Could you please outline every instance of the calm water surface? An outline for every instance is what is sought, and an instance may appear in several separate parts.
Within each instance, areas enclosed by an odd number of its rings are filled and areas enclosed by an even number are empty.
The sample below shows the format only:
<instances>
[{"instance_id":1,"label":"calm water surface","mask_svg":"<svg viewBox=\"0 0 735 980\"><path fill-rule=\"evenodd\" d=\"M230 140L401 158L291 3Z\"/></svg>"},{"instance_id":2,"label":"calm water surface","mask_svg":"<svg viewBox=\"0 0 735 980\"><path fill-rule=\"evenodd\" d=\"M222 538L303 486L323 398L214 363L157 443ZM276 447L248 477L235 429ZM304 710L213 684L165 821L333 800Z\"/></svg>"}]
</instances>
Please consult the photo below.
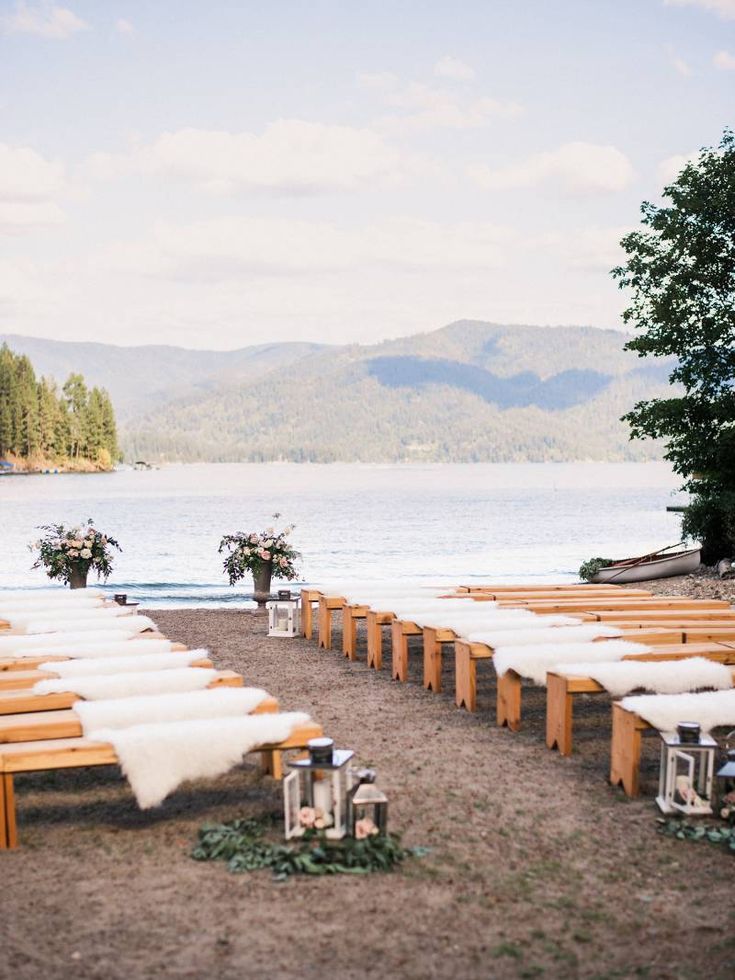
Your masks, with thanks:
<instances>
[{"instance_id":1,"label":"calm water surface","mask_svg":"<svg viewBox=\"0 0 735 980\"><path fill-rule=\"evenodd\" d=\"M178 466L143 472L126 470L110 474L0 477L3 558L0 570L0 588L48 584L43 572L31 570L32 557L26 546L37 537L37 524L75 522L92 517L98 526L119 539L125 551L117 558L109 586L135 594L147 604L175 606L245 604L249 583L230 589L216 549L222 533L265 528L276 510L283 514L283 523L295 522L294 543L303 552L303 581L398 579L428 582L517 581L537 582L573 579L580 562L593 555L622 556L650 551L679 540L679 518L665 510L675 499L676 479L666 464L581 464L368 465L220 464Z\"/></svg>"}]
</instances>

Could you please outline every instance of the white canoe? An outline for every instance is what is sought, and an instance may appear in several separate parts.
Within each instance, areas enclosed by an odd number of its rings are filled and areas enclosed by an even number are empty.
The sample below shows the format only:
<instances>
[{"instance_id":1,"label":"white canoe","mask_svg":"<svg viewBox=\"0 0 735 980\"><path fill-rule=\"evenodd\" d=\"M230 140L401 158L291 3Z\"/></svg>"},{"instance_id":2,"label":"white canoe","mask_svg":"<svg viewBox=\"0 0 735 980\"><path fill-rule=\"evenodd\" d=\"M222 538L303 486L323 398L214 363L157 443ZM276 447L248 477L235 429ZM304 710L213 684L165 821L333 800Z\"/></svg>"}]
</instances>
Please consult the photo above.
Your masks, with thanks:
<instances>
[{"instance_id":1,"label":"white canoe","mask_svg":"<svg viewBox=\"0 0 735 980\"><path fill-rule=\"evenodd\" d=\"M590 580L595 583L623 584L688 574L696 570L700 564L701 547L684 551L676 552L669 555L656 557L631 558L600 569Z\"/></svg>"}]
</instances>

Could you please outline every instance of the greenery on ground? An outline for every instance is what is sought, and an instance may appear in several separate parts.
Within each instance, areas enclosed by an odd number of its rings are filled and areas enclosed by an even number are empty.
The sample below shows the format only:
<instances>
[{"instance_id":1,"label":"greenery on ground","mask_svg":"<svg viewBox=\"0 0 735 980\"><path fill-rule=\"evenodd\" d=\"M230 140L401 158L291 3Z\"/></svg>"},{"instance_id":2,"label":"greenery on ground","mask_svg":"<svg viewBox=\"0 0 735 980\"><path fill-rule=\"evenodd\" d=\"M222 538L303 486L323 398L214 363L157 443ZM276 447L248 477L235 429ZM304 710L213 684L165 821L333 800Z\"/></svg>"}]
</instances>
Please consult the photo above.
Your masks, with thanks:
<instances>
[{"instance_id":1,"label":"greenery on ground","mask_svg":"<svg viewBox=\"0 0 735 980\"><path fill-rule=\"evenodd\" d=\"M0 458L9 457L32 469L50 465L81 469L110 469L119 457L116 420L111 400L105 390L96 387L88 388L81 374L71 374L60 391L53 380L43 377L37 378L32 364L27 356L15 354L4 344L0 349Z\"/></svg>"},{"instance_id":2,"label":"greenery on ground","mask_svg":"<svg viewBox=\"0 0 735 980\"><path fill-rule=\"evenodd\" d=\"M685 820L673 818L669 819L659 818L658 823L658 830L661 834L674 837L678 839L722 845L735 855L735 827L719 824L715 825L702 823L691 823Z\"/></svg>"},{"instance_id":3,"label":"greenery on ground","mask_svg":"<svg viewBox=\"0 0 735 980\"><path fill-rule=\"evenodd\" d=\"M595 557L588 560L581 565L579 569L578 575L581 580L587 582L591 582L599 570L611 566L615 562L611 559L599 557Z\"/></svg>"},{"instance_id":4,"label":"greenery on ground","mask_svg":"<svg viewBox=\"0 0 735 980\"><path fill-rule=\"evenodd\" d=\"M330 841L319 831L306 831L305 835L295 843L275 842L266 835L267 830L274 831L275 820L238 819L226 823L205 825L200 829L197 843L192 852L192 858L202 861L220 860L226 862L229 871L236 873L269 869L277 880L284 880L295 874L321 875L344 874L363 874L392 871L408 857L422 855L425 851L419 848L405 849L396 835L377 835L358 840L348 837L340 841Z\"/></svg>"},{"instance_id":5,"label":"greenery on ground","mask_svg":"<svg viewBox=\"0 0 735 980\"><path fill-rule=\"evenodd\" d=\"M684 517L683 532L702 541L706 563L735 553L735 395L735 133L726 130L717 148L706 148L684 168L674 182L664 189L665 206L644 202L641 209L644 230L633 232L621 240L628 261L612 271L620 286L632 291L632 302L622 316L638 333L626 346L646 358L676 357L669 379L682 392L638 402L623 418L630 424L631 438L665 439L665 456L684 479L683 488L692 493L692 503Z\"/></svg>"}]
</instances>

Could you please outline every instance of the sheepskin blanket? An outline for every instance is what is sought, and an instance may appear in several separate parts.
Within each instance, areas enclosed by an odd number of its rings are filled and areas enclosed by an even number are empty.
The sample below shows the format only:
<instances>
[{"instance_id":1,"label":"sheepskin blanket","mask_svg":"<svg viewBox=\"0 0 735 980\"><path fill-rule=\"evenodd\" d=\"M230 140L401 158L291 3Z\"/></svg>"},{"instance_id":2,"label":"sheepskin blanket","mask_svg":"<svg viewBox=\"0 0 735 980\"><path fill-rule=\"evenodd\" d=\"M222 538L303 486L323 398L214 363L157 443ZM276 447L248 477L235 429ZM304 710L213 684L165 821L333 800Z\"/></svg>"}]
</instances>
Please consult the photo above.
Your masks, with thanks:
<instances>
[{"instance_id":1,"label":"sheepskin blanket","mask_svg":"<svg viewBox=\"0 0 735 980\"><path fill-rule=\"evenodd\" d=\"M493 648L501 646L516 646L549 643L573 643L590 642L600 638L613 638L621 636L621 629L604 624L596 624L572 626L556 625L549 627L544 627L512 630L503 628L487 631L472 632L467 635L469 642L485 644Z\"/></svg>"},{"instance_id":2,"label":"sheepskin blanket","mask_svg":"<svg viewBox=\"0 0 735 980\"><path fill-rule=\"evenodd\" d=\"M158 671L189 667L194 661L209 657L208 650L201 649L182 652L174 652L137 656L90 658L81 658L58 662L52 661L40 664L39 669L50 672L61 678L68 678L92 675Z\"/></svg>"},{"instance_id":3,"label":"sheepskin blanket","mask_svg":"<svg viewBox=\"0 0 735 980\"><path fill-rule=\"evenodd\" d=\"M129 782L141 809L147 809L159 804L184 781L224 774L240 762L247 753L263 745L276 744L288 738L296 727L309 721L309 715L302 713L274 713L235 718L210 719L138 725L123 729L102 728L90 733L89 738L101 742L111 743L117 752L122 769Z\"/></svg>"},{"instance_id":4,"label":"sheepskin blanket","mask_svg":"<svg viewBox=\"0 0 735 980\"><path fill-rule=\"evenodd\" d=\"M90 588L82 590L69 590L57 587L20 590L0 590L0 605L6 605L20 603L40 603L47 602L51 603L82 604L98 602L105 598L105 594L100 589Z\"/></svg>"},{"instance_id":5,"label":"sheepskin blanket","mask_svg":"<svg viewBox=\"0 0 735 980\"><path fill-rule=\"evenodd\" d=\"M546 673L560 664L585 661L594 662L621 660L625 656L650 652L651 648L647 645L618 640L611 640L603 642L560 644L552 643L521 647L506 646L494 650L493 662L498 676L502 676L511 669L522 677L529 679L541 686L546 685Z\"/></svg>"},{"instance_id":6,"label":"sheepskin blanket","mask_svg":"<svg viewBox=\"0 0 735 980\"><path fill-rule=\"evenodd\" d=\"M118 631L104 634L108 639L89 642L86 638L97 634L80 633L81 641L72 644L65 642L67 635L47 634L19 637L17 638L32 641L19 649L10 651L15 658L46 656L61 656L71 658L95 658L158 654L170 651L173 645L171 641L164 638L134 634L127 638L121 638ZM4 655L5 650L0 646L0 656Z\"/></svg>"},{"instance_id":7,"label":"sheepskin blanket","mask_svg":"<svg viewBox=\"0 0 735 980\"><path fill-rule=\"evenodd\" d=\"M452 614L438 615L434 614L420 616L418 624L424 627L452 629L457 634L464 637L471 632L482 630L524 630L534 626L534 614L519 610L500 610L495 613L466 615ZM566 625L568 621L565 616L558 616L550 625L557 624L561 626Z\"/></svg>"},{"instance_id":8,"label":"sheepskin blanket","mask_svg":"<svg viewBox=\"0 0 735 980\"><path fill-rule=\"evenodd\" d=\"M722 690L717 692L650 695L638 695L626 697L620 702L625 709L637 714L653 727L664 732L674 732L679 723L684 721L698 723L705 733L719 727L735 728L735 690Z\"/></svg>"},{"instance_id":9,"label":"sheepskin blanket","mask_svg":"<svg viewBox=\"0 0 735 980\"><path fill-rule=\"evenodd\" d=\"M148 694L159 694L198 690L206 688L218 676L215 669L187 667L169 670L132 672L113 675L88 675L39 681L33 687L33 693L38 694L65 693L74 693L87 700L98 700L129 697Z\"/></svg>"},{"instance_id":10,"label":"sheepskin blanket","mask_svg":"<svg viewBox=\"0 0 735 980\"><path fill-rule=\"evenodd\" d=\"M47 608L26 610L18 607L0 611L0 618L9 623L12 629L26 629L30 623L52 619L62 627L68 621L74 621L95 619L104 622L108 619L113 619L133 615L134 607L116 605L110 606L86 606L67 608Z\"/></svg>"},{"instance_id":11,"label":"sheepskin blanket","mask_svg":"<svg viewBox=\"0 0 735 980\"><path fill-rule=\"evenodd\" d=\"M611 663L576 663L559 666L557 672L569 676L591 677L615 698L639 689L660 694L675 694L706 689L722 690L732 687L732 670L726 665L698 657L683 660L651 662L647 661L622 661Z\"/></svg>"},{"instance_id":12,"label":"sheepskin blanket","mask_svg":"<svg viewBox=\"0 0 735 980\"><path fill-rule=\"evenodd\" d=\"M59 620L55 618L40 619L28 621L23 628L24 634L43 634L50 633L98 631L102 629L112 631L142 632L148 629L157 629L156 625L149 617L140 615L117 617L100 617L78 618Z\"/></svg>"},{"instance_id":13,"label":"sheepskin blanket","mask_svg":"<svg viewBox=\"0 0 735 980\"><path fill-rule=\"evenodd\" d=\"M139 634L129 629L123 630L100 629L91 631L50 633L46 634L0 635L0 656L31 656L55 647L84 645L88 647L113 641L117 643L137 639ZM153 642L154 638L145 640L141 638L140 642ZM134 618L130 618L126 623L131 623ZM141 617L133 617L137 620Z\"/></svg>"},{"instance_id":14,"label":"sheepskin blanket","mask_svg":"<svg viewBox=\"0 0 735 980\"><path fill-rule=\"evenodd\" d=\"M256 688L223 688L182 693L134 697L97 701L79 701L72 708L81 723L84 734L103 728L121 729L143 724L153 724L221 717L238 717L252 713L268 695L264 690Z\"/></svg>"}]
</instances>

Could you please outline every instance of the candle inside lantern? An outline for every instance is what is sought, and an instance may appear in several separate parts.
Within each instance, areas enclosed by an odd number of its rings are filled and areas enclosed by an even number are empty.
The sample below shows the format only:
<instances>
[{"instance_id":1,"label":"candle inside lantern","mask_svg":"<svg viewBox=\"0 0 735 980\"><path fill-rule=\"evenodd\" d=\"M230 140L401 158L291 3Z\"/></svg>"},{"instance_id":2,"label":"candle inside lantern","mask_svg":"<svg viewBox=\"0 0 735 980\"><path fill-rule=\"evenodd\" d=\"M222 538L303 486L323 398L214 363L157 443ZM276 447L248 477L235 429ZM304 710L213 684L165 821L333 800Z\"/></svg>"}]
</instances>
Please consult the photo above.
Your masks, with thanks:
<instances>
[{"instance_id":1,"label":"candle inside lantern","mask_svg":"<svg viewBox=\"0 0 735 980\"><path fill-rule=\"evenodd\" d=\"M331 814L333 805L331 781L324 779L315 782L313 788L314 807L322 811L322 815Z\"/></svg>"}]
</instances>

